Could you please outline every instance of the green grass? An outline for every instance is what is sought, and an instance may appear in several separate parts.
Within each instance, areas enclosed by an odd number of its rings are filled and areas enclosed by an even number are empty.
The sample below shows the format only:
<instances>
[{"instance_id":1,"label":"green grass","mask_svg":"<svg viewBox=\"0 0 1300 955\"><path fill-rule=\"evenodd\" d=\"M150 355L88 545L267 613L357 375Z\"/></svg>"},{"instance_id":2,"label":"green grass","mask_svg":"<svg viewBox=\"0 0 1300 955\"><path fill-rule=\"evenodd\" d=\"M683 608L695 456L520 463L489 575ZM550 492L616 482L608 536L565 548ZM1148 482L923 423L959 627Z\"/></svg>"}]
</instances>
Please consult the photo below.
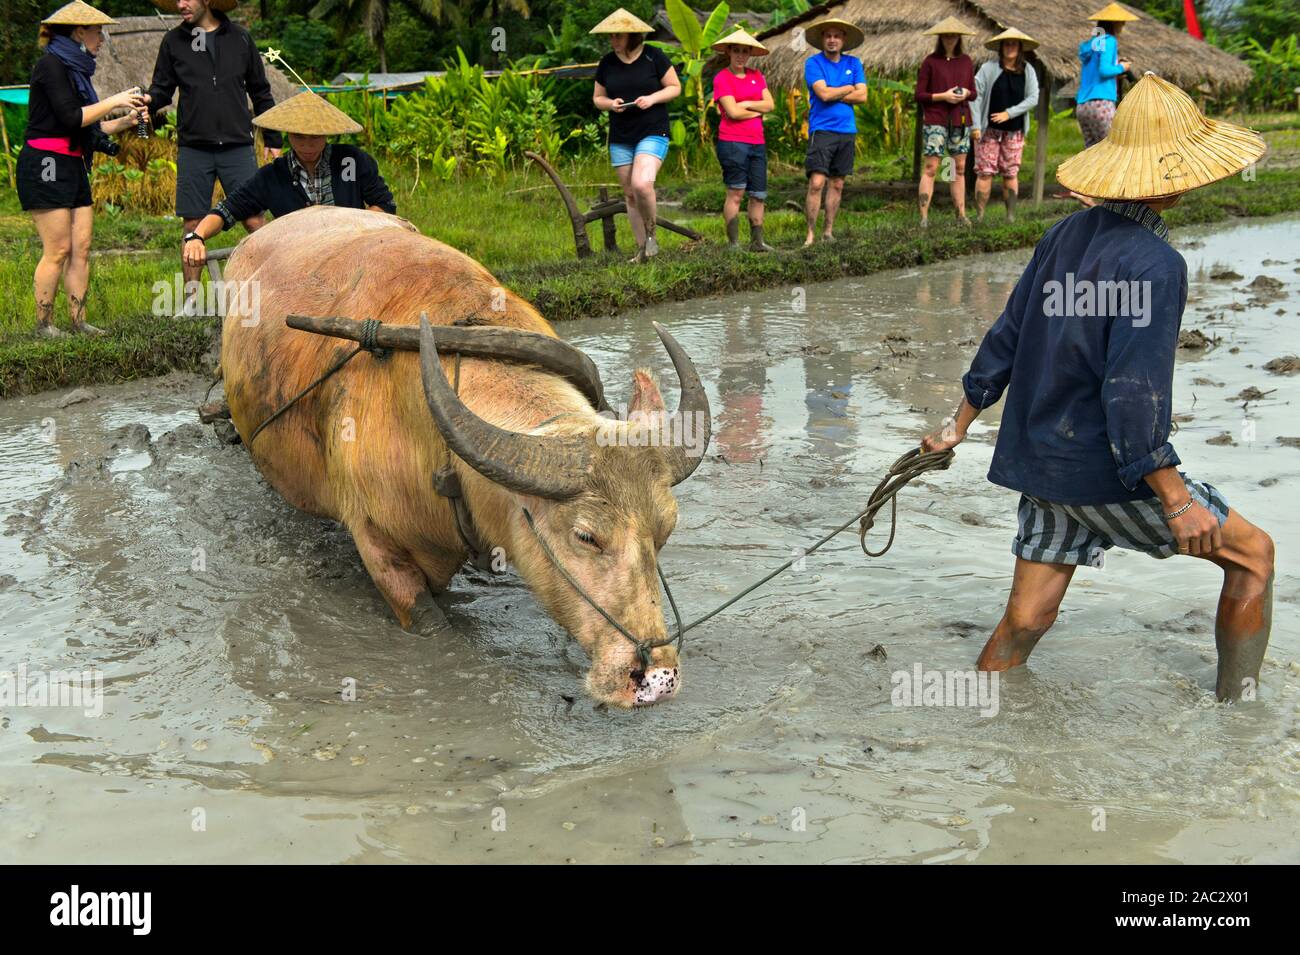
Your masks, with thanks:
<instances>
[{"instance_id":1,"label":"green grass","mask_svg":"<svg viewBox=\"0 0 1300 955\"><path fill-rule=\"evenodd\" d=\"M987 222L971 231L957 229L947 204L936 206L928 232L917 229L913 201L872 187L874 181L907 179L910 156L864 160L869 171L850 180L833 244L803 249L803 214L783 208L787 199L801 201L805 187L801 169L789 163L772 163L766 237L779 252L760 256L727 250L719 210L723 190L712 162L684 172L673 155L658 180L662 214L700 231L705 241L694 244L661 230L662 255L645 266L627 265L633 242L624 216L618 222L619 256L604 255L598 225L588 229L596 256L578 262L568 221L551 182L532 168L494 179L483 175L449 183L414 178L414 170L383 164L401 213L426 233L475 257L555 322L602 314L663 302L765 287L813 282L932 262L967 254L1032 246L1052 222L1078 207L1074 202L1048 200L1038 207L1022 197L1017 223L1007 224L1000 202L991 204ZM179 223L171 217L97 216L88 311L89 320L112 333L103 339L33 340L31 275L40 253L33 227L7 187L0 188L0 397L68 385L139 378L175 368L198 369L216 322L174 319L155 302L154 285L176 280ZM1300 209L1300 170L1295 169L1300 133L1285 115L1253 118L1256 127L1277 127L1266 135L1271 151L1253 183L1235 178L1191 194L1167 216L1171 226L1217 221L1232 216L1262 216ZM595 201L601 183L618 196L614 173L604 162L593 160L560 170L584 207ZM1048 169L1081 147L1074 121L1059 119L1052 123ZM213 241L214 246L236 243L243 233L237 228ZM1022 168L1021 196L1030 193L1032 170ZM66 300L59 296L56 319L66 328ZM1024 155L1033 156L1032 136Z\"/></svg>"}]
</instances>

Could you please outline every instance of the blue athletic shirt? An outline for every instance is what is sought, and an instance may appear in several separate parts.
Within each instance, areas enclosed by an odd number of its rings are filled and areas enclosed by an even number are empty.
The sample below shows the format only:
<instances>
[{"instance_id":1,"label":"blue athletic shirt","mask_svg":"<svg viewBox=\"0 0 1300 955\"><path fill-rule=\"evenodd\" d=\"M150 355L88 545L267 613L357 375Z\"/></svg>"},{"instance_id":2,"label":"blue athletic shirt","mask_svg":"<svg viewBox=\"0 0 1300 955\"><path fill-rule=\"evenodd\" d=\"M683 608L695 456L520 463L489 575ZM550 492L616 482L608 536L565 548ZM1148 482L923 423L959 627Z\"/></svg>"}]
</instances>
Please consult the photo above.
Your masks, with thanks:
<instances>
[{"instance_id":1,"label":"blue athletic shirt","mask_svg":"<svg viewBox=\"0 0 1300 955\"><path fill-rule=\"evenodd\" d=\"M807 59L805 66L805 79L808 89L810 103L809 124L809 134L819 130L842 133L857 134L854 106L842 102L826 103L813 92L813 84L820 79L832 88L866 82L862 62L856 57L842 53L836 62L832 62L821 52Z\"/></svg>"}]
</instances>

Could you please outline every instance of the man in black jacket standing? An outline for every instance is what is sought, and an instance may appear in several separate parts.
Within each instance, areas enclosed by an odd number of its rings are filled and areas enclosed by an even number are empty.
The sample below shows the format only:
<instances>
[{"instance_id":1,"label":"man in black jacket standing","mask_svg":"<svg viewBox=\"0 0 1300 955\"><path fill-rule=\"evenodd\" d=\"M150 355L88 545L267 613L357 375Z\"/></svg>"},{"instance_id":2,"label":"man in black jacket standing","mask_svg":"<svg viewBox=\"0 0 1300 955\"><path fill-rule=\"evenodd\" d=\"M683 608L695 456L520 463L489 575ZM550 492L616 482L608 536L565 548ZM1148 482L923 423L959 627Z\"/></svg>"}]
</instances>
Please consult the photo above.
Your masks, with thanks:
<instances>
[{"instance_id":1,"label":"man in black jacket standing","mask_svg":"<svg viewBox=\"0 0 1300 955\"><path fill-rule=\"evenodd\" d=\"M252 114L262 114L275 105L262 60L248 31L224 16L238 0L154 0L161 10L181 14L182 22L163 36L147 98L153 118L170 103L176 90L180 90L176 123L178 136L176 213L183 221L183 235L191 232L210 209L215 180L219 179L228 195L255 175L258 165L253 151ZM266 130L263 139L269 159L281 155L280 133ZM199 279L201 269L183 265L185 284ZM242 221L250 232L261 226L265 220L259 214Z\"/></svg>"}]
</instances>

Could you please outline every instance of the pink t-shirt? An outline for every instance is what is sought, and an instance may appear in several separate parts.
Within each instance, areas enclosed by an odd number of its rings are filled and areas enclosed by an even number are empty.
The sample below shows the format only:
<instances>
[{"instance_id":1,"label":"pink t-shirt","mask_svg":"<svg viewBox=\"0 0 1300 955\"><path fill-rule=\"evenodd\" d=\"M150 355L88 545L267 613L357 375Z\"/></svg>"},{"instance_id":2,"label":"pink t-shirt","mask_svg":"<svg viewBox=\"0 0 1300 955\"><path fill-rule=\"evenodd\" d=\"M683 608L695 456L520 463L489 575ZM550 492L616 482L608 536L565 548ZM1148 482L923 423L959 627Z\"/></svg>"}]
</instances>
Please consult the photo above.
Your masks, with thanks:
<instances>
[{"instance_id":1,"label":"pink t-shirt","mask_svg":"<svg viewBox=\"0 0 1300 955\"><path fill-rule=\"evenodd\" d=\"M757 70L747 68L743 77L738 77L727 67L716 74L713 83L713 100L718 103L723 96L733 96L737 103L761 100L767 86L764 76ZM757 144L765 144L762 118L758 117L737 121L729 119L719 106L720 121L719 128L719 139L723 141Z\"/></svg>"}]
</instances>

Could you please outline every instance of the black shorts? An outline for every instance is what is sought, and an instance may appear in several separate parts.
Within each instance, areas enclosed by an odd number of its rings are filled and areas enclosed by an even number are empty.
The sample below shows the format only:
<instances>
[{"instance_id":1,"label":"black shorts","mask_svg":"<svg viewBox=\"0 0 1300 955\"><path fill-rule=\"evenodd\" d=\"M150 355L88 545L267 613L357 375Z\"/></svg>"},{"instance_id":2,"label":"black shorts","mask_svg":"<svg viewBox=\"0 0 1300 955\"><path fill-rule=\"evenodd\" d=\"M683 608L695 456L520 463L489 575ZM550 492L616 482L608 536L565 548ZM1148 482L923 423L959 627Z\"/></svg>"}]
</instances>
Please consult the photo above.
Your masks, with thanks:
<instances>
[{"instance_id":1,"label":"black shorts","mask_svg":"<svg viewBox=\"0 0 1300 955\"><path fill-rule=\"evenodd\" d=\"M183 219L201 219L211 211L215 182L219 179L227 197L259 170L252 145L227 147L204 147L182 146L178 147L176 187L176 214Z\"/></svg>"},{"instance_id":2,"label":"black shorts","mask_svg":"<svg viewBox=\"0 0 1300 955\"><path fill-rule=\"evenodd\" d=\"M841 178L853 173L855 154L855 134L817 130L811 134L807 150L805 166L807 175L819 173L835 178Z\"/></svg>"},{"instance_id":3,"label":"black shorts","mask_svg":"<svg viewBox=\"0 0 1300 955\"><path fill-rule=\"evenodd\" d=\"M66 208L73 209L92 205L92 197L88 174L82 158L34 148L25 143L16 164L17 191L21 208L26 211Z\"/></svg>"}]
</instances>

